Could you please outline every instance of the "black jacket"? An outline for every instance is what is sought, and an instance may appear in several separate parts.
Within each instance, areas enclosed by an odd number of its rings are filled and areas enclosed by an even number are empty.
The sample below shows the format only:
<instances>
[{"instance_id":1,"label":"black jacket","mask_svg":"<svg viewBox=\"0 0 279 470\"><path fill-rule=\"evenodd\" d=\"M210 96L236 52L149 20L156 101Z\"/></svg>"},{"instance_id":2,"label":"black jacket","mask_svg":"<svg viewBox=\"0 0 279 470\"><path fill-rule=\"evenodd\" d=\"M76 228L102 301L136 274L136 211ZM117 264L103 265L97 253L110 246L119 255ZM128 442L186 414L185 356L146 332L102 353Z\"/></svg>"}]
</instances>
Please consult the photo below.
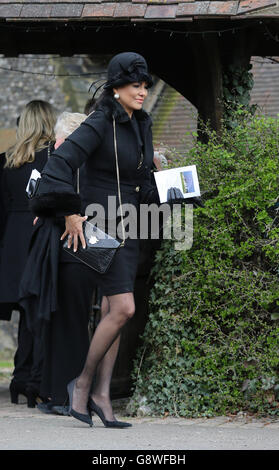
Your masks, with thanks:
<instances>
[{"instance_id":1,"label":"black jacket","mask_svg":"<svg viewBox=\"0 0 279 470\"><path fill-rule=\"evenodd\" d=\"M117 145L122 203L159 203L159 198L157 190L151 182L151 170L153 162L152 123L151 118L144 110L134 111L134 116L137 120L143 147L143 164L137 169L141 152L140 143L130 118L122 106L114 98L106 97L101 106L86 119L65 141L61 146L53 152L51 157L43 170L37 194L31 201L31 209L36 215L44 217L51 217L83 212L88 204L99 202L107 212L107 195L117 195L117 185L112 118L114 114L116 125ZM82 166L81 176L82 180L81 193L77 194L74 187L76 169Z\"/></svg>"},{"instance_id":2,"label":"black jacket","mask_svg":"<svg viewBox=\"0 0 279 470\"><path fill-rule=\"evenodd\" d=\"M0 244L4 233L5 222L6 214L4 202L3 198L1 195L2 191L1 190L1 185L3 170L5 162L5 153L1 153L3 154L0 154Z\"/></svg>"},{"instance_id":3,"label":"black jacket","mask_svg":"<svg viewBox=\"0 0 279 470\"><path fill-rule=\"evenodd\" d=\"M18 168L3 168L1 172L0 187L1 226L0 235L0 319L10 320L13 308L17 309L17 305L19 298L19 283L27 260L29 244L34 230L33 223L34 215L30 212L28 199L25 190L31 173L34 168L41 172L47 161L48 155L47 147L43 150L36 152L34 162L30 163L26 163ZM2 164L4 159L2 154Z\"/></svg>"}]
</instances>

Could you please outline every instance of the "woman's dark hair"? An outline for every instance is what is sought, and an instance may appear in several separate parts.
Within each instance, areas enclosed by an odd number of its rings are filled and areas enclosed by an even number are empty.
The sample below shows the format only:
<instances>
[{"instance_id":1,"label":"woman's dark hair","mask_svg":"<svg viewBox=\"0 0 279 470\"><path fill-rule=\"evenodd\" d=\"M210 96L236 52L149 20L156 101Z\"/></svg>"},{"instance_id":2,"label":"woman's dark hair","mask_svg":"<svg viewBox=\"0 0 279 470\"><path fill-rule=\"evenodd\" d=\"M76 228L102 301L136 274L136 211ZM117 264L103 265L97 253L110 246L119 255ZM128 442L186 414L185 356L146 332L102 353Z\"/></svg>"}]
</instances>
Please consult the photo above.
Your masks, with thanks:
<instances>
[{"instance_id":1,"label":"woman's dark hair","mask_svg":"<svg viewBox=\"0 0 279 470\"><path fill-rule=\"evenodd\" d=\"M113 96L113 89L104 89L101 94L95 101L91 109L91 112L97 109L99 109L98 108L106 98L110 97L111 99Z\"/></svg>"},{"instance_id":2,"label":"woman's dark hair","mask_svg":"<svg viewBox=\"0 0 279 470\"><path fill-rule=\"evenodd\" d=\"M93 107L95 103L95 99L93 97L89 99L86 103L84 107L84 114L89 115L92 111L94 109Z\"/></svg>"}]
</instances>

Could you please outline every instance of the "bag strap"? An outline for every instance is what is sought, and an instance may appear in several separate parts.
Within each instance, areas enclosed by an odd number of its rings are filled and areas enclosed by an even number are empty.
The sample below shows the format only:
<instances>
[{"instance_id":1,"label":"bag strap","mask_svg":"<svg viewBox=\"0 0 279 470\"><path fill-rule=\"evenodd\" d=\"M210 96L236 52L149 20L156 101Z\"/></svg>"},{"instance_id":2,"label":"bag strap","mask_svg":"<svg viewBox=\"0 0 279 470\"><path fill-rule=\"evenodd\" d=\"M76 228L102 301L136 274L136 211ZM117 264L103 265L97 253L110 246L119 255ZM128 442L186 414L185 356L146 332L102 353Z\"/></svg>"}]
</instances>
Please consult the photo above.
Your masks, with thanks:
<instances>
[{"instance_id":1,"label":"bag strap","mask_svg":"<svg viewBox=\"0 0 279 470\"><path fill-rule=\"evenodd\" d=\"M77 170L77 192L79 195L80 191L80 178L79 167Z\"/></svg>"},{"instance_id":2,"label":"bag strap","mask_svg":"<svg viewBox=\"0 0 279 470\"><path fill-rule=\"evenodd\" d=\"M120 246L124 246L125 244L125 233L123 219L123 213L121 195L120 188L119 175L118 156L117 147L116 132L115 119L113 116L113 126L114 142L114 146L116 165L116 169L118 188L118 195L120 207L121 222L122 228L122 235L123 239L121 243L120 242ZM80 178L79 167L77 170L77 192L79 195L80 189Z\"/></svg>"},{"instance_id":3,"label":"bag strap","mask_svg":"<svg viewBox=\"0 0 279 470\"><path fill-rule=\"evenodd\" d=\"M122 229L122 233L123 241L121 242L121 246L124 246L125 244L125 233L123 219L122 203L120 190L119 173L118 158L117 147L116 132L115 119L113 115L113 123L114 143L115 156L116 164L117 181L118 185L118 193L120 208L121 221Z\"/></svg>"}]
</instances>

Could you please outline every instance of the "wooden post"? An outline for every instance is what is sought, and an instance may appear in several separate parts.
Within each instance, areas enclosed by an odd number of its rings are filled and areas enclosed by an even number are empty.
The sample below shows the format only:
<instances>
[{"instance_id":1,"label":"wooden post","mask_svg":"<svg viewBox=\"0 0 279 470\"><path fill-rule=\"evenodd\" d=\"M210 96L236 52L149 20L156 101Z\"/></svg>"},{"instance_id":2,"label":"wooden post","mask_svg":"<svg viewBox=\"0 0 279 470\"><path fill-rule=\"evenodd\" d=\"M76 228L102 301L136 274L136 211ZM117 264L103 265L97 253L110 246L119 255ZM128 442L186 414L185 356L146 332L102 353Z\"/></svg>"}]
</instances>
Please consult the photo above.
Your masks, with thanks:
<instances>
[{"instance_id":1,"label":"wooden post","mask_svg":"<svg viewBox=\"0 0 279 470\"><path fill-rule=\"evenodd\" d=\"M252 52L256 47L259 43L261 38L253 31L244 30L240 31L232 37L229 46L230 52L224 60L224 65L235 65L236 67L240 67L247 68L251 60Z\"/></svg>"},{"instance_id":2,"label":"wooden post","mask_svg":"<svg viewBox=\"0 0 279 470\"><path fill-rule=\"evenodd\" d=\"M223 111L222 100L223 96L222 75L222 66L220 57L218 41L215 36L206 36L198 35L192 37L191 42L194 61L193 66L194 70L195 90L195 104L198 110L199 120L205 122L209 122L210 127L219 132L221 128L221 120Z\"/></svg>"}]
</instances>

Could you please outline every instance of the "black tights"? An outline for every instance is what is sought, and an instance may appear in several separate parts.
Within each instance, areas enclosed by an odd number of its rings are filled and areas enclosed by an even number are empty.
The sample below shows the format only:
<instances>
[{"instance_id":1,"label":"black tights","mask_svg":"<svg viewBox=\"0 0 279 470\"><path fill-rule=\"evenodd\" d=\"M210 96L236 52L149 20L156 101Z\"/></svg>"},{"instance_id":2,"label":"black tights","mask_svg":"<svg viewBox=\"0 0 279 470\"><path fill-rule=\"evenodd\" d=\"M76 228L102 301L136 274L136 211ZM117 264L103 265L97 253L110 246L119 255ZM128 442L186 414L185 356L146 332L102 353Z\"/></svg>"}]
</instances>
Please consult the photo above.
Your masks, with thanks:
<instances>
[{"instance_id":1,"label":"black tights","mask_svg":"<svg viewBox=\"0 0 279 470\"><path fill-rule=\"evenodd\" d=\"M134 297L133 292L104 297L102 304L102 317L93 335L84 367L76 382L76 385L74 389L72 406L75 411L85 414L87 413L87 404L90 390L94 374L96 374L96 380L92 396L94 400L102 409L107 420L114 420L109 394L110 383L115 362L119 346L121 329L134 314L135 310Z\"/></svg>"}]
</instances>

